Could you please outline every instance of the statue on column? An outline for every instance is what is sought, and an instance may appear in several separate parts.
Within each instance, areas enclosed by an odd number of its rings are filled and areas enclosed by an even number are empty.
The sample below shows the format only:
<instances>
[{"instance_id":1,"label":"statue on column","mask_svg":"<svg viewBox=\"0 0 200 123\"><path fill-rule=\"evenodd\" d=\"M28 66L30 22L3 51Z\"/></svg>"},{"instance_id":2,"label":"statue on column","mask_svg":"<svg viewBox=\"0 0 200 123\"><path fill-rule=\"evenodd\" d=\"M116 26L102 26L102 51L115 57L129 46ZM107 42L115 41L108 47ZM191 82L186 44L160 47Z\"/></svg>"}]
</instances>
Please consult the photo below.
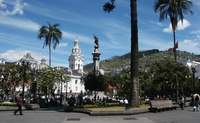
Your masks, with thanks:
<instances>
[{"instance_id":1,"label":"statue on column","mask_svg":"<svg viewBox=\"0 0 200 123\"><path fill-rule=\"evenodd\" d=\"M95 75L97 75L99 74L99 68L100 64L99 66L100 59L100 55L101 53L99 51L99 41L98 37L94 35L94 41L95 45L94 48L94 52L92 53L93 57L94 72Z\"/></svg>"},{"instance_id":2,"label":"statue on column","mask_svg":"<svg viewBox=\"0 0 200 123\"><path fill-rule=\"evenodd\" d=\"M95 44L94 48L94 52L97 51L98 51L99 47L99 40L97 36L94 36L94 42Z\"/></svg>"}]
</instances>

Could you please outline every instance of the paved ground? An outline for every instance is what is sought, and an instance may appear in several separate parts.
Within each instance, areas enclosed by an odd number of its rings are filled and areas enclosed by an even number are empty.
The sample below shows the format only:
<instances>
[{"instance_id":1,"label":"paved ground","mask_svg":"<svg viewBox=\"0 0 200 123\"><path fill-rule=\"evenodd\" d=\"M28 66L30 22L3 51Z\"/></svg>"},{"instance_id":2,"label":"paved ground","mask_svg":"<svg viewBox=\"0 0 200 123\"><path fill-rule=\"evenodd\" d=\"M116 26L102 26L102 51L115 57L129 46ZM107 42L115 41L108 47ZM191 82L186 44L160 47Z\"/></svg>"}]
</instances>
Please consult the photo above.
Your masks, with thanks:
<instances>
[{"instance_id":1,"label":"paved ground","mask_svg":"<svg viewBox=\"0 0 200 123\"><path fill-rule=\"evenodd\" d=\"M25 111L23 116L18 115L16 116L13 115L13 112L0 112L0 123L199 123L200 121L200 112L192 112L191 108L186 108L188 109L183 110L160 112L162 113L147 113L138 115L122 116L89 116L86 114L74 113L70 113L51 111Z\"/></svg>"}]
</instances>

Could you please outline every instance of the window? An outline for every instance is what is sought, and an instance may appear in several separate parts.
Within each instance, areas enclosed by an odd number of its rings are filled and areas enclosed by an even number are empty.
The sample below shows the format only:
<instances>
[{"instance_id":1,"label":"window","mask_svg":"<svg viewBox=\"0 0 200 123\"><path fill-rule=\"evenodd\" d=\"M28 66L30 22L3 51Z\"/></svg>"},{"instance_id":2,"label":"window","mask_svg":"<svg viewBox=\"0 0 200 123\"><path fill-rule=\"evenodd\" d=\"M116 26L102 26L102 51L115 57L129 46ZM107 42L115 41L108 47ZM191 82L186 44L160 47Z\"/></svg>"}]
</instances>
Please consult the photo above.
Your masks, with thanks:
<instances>
[{"instance_id":1,"label":"window","mask_svg":"<svg viewBox=\"0 0 200 123\"><path fill-rule=\"evenodd\" d=\"M78 87L76 87L76 91L78 91Z\"/></svg>"},{"instance_id":2,"label":"window","mask_svg":"<svg viewBox=\"0 0 200 123\"><path fill-rule=\"evenodd\" d=\"M75 80L75 84L77 84L77 81L79 80Z\"/></svg>"}]
</instances>

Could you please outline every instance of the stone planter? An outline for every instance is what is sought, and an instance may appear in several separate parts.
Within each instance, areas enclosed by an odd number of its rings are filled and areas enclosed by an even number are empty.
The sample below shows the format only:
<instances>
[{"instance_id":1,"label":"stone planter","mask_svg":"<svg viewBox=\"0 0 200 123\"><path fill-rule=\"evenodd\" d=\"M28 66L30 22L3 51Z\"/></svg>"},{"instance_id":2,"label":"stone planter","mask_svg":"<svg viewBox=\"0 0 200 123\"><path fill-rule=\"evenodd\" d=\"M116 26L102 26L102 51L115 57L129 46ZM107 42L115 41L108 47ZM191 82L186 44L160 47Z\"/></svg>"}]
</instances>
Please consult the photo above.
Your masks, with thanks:
<instances>
[{"instance_id":1,"label":"stone planter","mask_svg":"<svg viewBox=\"0 0 200 123\"><path fill-rule=\"evenodd\" d=\"M28 110L36 110L40 108L39 104L24 104L25 109Z\"/></svg>"}]
</instances>

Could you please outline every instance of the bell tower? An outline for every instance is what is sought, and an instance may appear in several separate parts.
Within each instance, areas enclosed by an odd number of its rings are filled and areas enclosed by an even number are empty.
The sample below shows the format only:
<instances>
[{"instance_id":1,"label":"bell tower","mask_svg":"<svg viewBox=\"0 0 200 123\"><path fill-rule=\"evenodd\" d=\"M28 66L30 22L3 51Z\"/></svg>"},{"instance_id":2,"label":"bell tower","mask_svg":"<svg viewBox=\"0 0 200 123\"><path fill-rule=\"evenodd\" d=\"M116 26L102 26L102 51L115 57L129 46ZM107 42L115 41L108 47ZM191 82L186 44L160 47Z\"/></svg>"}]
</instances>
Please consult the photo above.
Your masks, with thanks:
<instances>
[{"instance_id":1,"label":"bell tower","mask_svg":"<svg viewBox=\"0 0 200 123\"><path fill-rule=\"evenodd\" d=\"M84 62L83 57L81 53L81 50L79 46L79 42L76 38L74 41L74 45L72 49L71 54L69 58L69 67L72 71L76 71L80 73L84 72L83 71L83 60Z\"/></svg>"}]
</instances>

